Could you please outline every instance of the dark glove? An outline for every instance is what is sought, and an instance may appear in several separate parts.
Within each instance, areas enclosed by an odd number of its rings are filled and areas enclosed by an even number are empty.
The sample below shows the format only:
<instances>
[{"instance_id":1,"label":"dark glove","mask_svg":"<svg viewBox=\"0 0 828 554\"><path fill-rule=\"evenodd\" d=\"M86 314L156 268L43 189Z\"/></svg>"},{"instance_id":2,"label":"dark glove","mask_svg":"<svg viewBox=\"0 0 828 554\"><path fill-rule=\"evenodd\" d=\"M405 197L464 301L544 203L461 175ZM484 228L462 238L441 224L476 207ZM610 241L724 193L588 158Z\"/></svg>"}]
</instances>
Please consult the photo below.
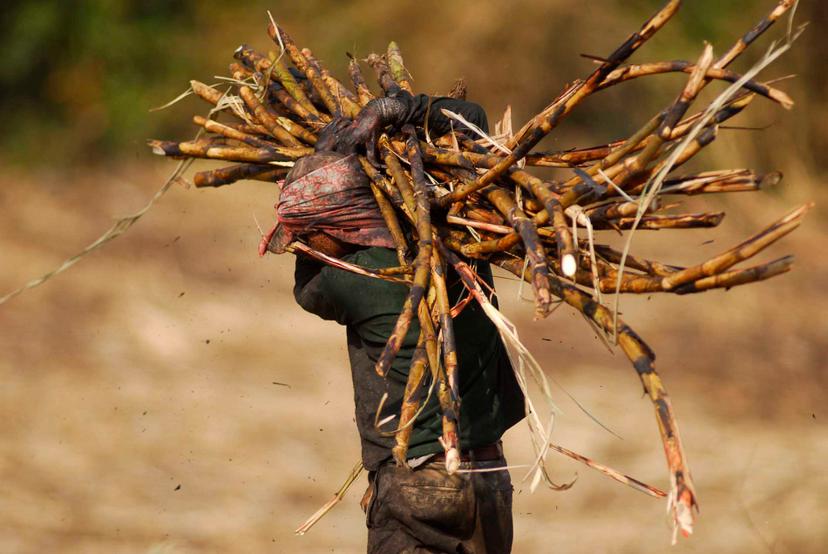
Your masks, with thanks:
<instances>
[{"instance_id":1,"label":"dark glove","mask_svg":"<svg viewBox=\"0 0 828 554\"><path fill-rule=\"evenodd\" d=\"M414 102L413 97L405 91L401 91L396 96L379 98L370 101L360 112L356 120L348 125L346 120L338 118L325 127L320 133L319 139L315 147L317 151L328 151L332 150L347 155L353 153L361 145L365 146L367 155L372 164L377 165L376 159L376 143L381 133L389 126L396 128L408 122Z\"/></svg>"},{"instance_id":2,"label":"dark glove","mask_svg":"<svg viewBox=\"0 0 828 554\"><path fill-rule=\"evenodd\" d=\"M345 136L353 122L346 118L338 116L323 128L319 134L314 148L316 152L341 152L338 148L338 143Z\"/></svg>"}]
</instances>

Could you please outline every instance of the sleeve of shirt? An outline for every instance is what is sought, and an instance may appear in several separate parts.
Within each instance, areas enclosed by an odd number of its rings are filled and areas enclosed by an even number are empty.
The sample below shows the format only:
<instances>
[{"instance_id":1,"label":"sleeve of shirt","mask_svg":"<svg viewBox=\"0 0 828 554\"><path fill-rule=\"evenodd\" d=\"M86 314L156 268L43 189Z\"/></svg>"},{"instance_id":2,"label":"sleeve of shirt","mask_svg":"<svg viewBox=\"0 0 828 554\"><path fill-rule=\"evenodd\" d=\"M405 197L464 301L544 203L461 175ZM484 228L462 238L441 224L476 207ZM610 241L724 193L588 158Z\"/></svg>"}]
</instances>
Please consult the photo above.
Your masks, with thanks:
<instances>
[{"instance_id":1,"label":"sleeve of shirt","mask_svg":"<svg viewBox=\"0 0 828 554\"><path fill-rule=\"evenodd\" d=\"M346 314L341 304L332 296L325 269L330 270L322 263L302 255L296 256L294 296L298 304L305 310L318 316L323 319L336 321L341 324L346 324Z\"/></svg>"}]
</instances>

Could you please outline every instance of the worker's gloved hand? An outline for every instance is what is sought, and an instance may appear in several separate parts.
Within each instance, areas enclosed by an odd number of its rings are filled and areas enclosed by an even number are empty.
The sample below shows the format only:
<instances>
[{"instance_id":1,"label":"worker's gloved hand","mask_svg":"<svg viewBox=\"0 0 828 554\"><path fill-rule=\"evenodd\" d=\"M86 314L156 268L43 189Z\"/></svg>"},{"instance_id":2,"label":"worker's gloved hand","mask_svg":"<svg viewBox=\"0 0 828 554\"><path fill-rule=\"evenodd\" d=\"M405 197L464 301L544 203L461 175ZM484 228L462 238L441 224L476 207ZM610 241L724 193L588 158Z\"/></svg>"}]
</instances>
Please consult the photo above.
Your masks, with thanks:
<instances>
[{"instance_id":1,"label":"worker's gloved hand","mask_svg":"<svg viewBox=\"0 0 828 554\"><path fill-rule=\"evenodd\" d=\"M340 141L347 134L349 127L354 123L349 119L338 116L321 130L319 134L314 148L316 152L341 152L338 147Z\"/></svg>"},{"instance_id":2,"label":"worker's gloved hand","mask_svg":"<svg viewBox=\"0 0 828 554\"><path fill-rule=\"evenodd\" d=\"M360 145L364 145L370 162L377 166L376 143L381 133L388 127L398 127L406 123L413 106L413 97L405 91L400 91L396 96L379 98L370 101L360 112L356 120L346 126L337 120L328 125L320 134L316 147L317 151L326 149L335 151L346 155L355 152ZM335 138L328 138L328 135L335 135Z\"/></svg>"}]
</instances>

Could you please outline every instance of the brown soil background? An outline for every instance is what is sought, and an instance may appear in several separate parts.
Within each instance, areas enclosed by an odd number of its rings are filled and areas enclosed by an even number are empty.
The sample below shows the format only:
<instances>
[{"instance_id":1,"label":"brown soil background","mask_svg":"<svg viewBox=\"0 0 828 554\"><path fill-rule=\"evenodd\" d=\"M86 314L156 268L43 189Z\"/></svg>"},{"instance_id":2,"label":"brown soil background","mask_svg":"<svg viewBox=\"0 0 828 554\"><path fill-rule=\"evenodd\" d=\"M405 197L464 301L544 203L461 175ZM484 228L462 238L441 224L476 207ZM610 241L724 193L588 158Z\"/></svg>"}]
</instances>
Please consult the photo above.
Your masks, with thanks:
<instances>
[{"instance_id":1,"label":"brown soil background","mask_svg":"<svg viewBox=\"0 0 828 554\"><path fill-rule=\"evenodd\" d=\"M363 475L345 500L304 537L291 531L331 496L359 457L343 330L302 311L292 300L292 260L289 256L257 258L258 222L270 226L274 191L267 183L244 183L207 192L175 186L133 230L48 284L0 306L0 553L361 552L365 543L363 516L357 504L366 483ZM733 134L714 145L703 166L780 168L787 176L776 190L690 202L690 206L729 211L720 229L688 232L639 232L635 251L673 263L690 263L730 246L805 200L818 202L802 228L763 255L763 261L789 253L798 256L794 271L769 282L696 296L623 298L623 316L658 353L658 365L677 411L702 510L695 535L671 548L664 502L639 494L563 457L552 457L557 480L579 479L569 492L521 491L515 496L515 552L736 552L818 553L828 546L827 404L828 264L822 246L827 228L824 163L800 139L803 126L826 128L823 106L803 104L790 116L766 105L756 112L773 114L778 126L760 135ZM530 304L518 299L516 282L503 276L498 281L501 302L546 371L624 439L615 438L591 422L556 388L562 414L555 429L557 442L652 484L667 488L665 464L652 411L631 366L620 352L609 354L578 315L565 306L543 322L532 322ZM118 216L140 209L173 167L140 151L127 162L57 170L5 167L0 176L0 294L52 268L91 242ZM399 39L416 75L426 75L429 52L413 39L407 44L400 24L385 32L379 24L392 8L385 8L365 26L379 37ZM516 91L497 75L471 76L492 114ZM529 441L522 424L504 438L511 464L530 460ZM606 140L576 125L568 131L578 145ZM423 91L451 82L444 62ZM494 12L473 17L481 41ZM168 117L184 118L202 107L189 102ZM508 60L498 57L491 66L502 73ZM513 471L516 490L522 489L520 469Z\"/></svg>"}]
</instances>

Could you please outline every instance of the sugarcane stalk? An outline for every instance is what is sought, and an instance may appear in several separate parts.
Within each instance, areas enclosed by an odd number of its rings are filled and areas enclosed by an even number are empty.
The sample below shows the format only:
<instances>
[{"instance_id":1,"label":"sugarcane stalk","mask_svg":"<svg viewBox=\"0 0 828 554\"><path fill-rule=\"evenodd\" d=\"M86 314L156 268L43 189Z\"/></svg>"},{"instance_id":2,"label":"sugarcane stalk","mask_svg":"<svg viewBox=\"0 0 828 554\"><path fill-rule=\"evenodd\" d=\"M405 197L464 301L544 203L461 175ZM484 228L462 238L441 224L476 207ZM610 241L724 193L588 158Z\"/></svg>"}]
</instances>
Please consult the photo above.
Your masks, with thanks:
<instances>
[{"instance_id":1,"label":"sugarcane stalk","mask_svg":"<svg viewBox=\"0 0 828 554\"><path fill-rule=\"evenodd\" d=\"M549 289L549 275L545 250L538 236L536 226L532 221L517 205L508 191L499 187L489 186L482 191L488 199L506 219L522 239L531 272L533 276L531 283L535 296L535 317L539 319L546 317L551 309L551 297Z\"/></svg>"},{"instance_id":2,"label":"sugarcane stalk","mask_svg":"<svg viewBox=\"0 0 828 554\"><path fill-rule=\"evenodd\" d=\"M386 61L379 55L372 53L365 60L372 68L375 72L379 84L387 96L395 96L401 89L400 84L396 82Z\"/></svg>"},{"instance_id":3,"label":"sugarcane stalk","mask_svg":"<svg viewBox=\"0 0 828 554\"><path fill-rule=\"evenodd\" d=\"M556 210L555 205L565 208L579 200L583 195L594 191L584 183L582 188L571 188L569 193L562 202L551 194L550 187L539 179L525 172L518 170L510 170L509 175L517 183L531 191L543 201L546 206L546 211L538 213L533 219L538 226L549 220L549 210ZM620 164L607 172L616 175L624 173L624 180L640 172L648 159L652 158L663 140L659 140L652 143L643 153L624 164ZM663 117L656 117L651 120L609 157L609 162L613 163L638 146L644 138L654 131L663 120ZM508 236L467 246L463 254L470 255L502 251L510 248L518 243L518 234ZM468 162L467 156L471 158L470 153L450 153L443 158L452 157L458 166ZM565 225L559 227L563 244L566 245L566 235L569 231L564 231ZM577 176L572 181L564 185L572 187L582 178ZM433 160L437 161L437 157L443 153L430 151ZM567 255L573 255L573 247L563 249ZM591 168L594 174L603 164ZM572 268L571 261L564 266L568 269ZM692 155L695 151L690 148L687 154Z\"/></svg>"},{"instance_id":4,"label":"sugarcane stalk","mask_svg":"<svg viewBox=\"0 0 828 554\"><path fill-rule=\"evenodd\" d=\"M418 314L424 337L425 350L431 372L432 383L436 384L438 402L443 415L441 421L444 432L454 433L456 436L456 426L452 427L450 422L446 422L446 414L451 414L452 407L447 377L440 358L436 331L429 306L430 303L436 303L436 291L434 287L429 287L429 302L422 301ZM442 435L439 440L444 448L446 469L454 473L460 462L459 450L452 448L453 442L446 442Z\"/></svg>"},{"instance_id":5,"label":"sugarcane stalk","mask_svg":"<svg viewBox=\"0 0 828 554\"><path fill-rule=\"evenodd\" d=\"M659 279L648 275L635 274L625 271L619 280L617 271L605 264L600 262L594 273L586 262L570 278L577 284L587 289L597 290L603 293L615 293L617 281L621 283L618 292L640 294L658 292L663 292ZM508 254L494 254L489 260L496 265L507 261ZM557 274L562 276L562 269L558 260L549 259L550 269ZM595 277L596 273L603 276Z\"/></svg>"},{"instance_id":6,"label":"sugarcane stalk","mask_svg":"<svg viewBox=\"0 0 828 554\"><path fill-rule=\"evenodd\" d=\"M297 69L305 75L313 88L317 93L330 114L337 114L338 105L330 91L323 81L320 73L313 64L309 63L307 59L303 54L289 35L282 28L270 23L268 26L268 33L272 40L278 45L280 44L280 37L283 45Z\"/></svg>"},{"instance_id":7,"label":"sugarcane stalk","mask_svg":"<svg viewBox=\"0 0 828 554\"><path fill-rule=\"evenodd\" d=\"M748 268L735 270L705 277L689 283L674 288L673 292L680 294L697 293L716 288L730 288L734 286L765 280L790 270L794 260L794 256L785 256L785 257L760 265Z\"/></svg>"},{"instance_id":8,"label":"sugarcane stalk","mask_svg":"<svg viewBox=\"0 0 828 554\"><path fill-rule=\"evenodd\" d=\"M399 47L396 42L392 41L388 46L386 56L387 61L392 76L402 89L410 93L414 92L411 83L412 79L410 74L405 67L402 55Z\"/></svg>"},{"instance_id":9,"label":"sugarcane stalk","mask_svg":"<svg viewBox=\"0 0 828 554\"><path fill-rule=\"evenodd\" d=\"M202 116L197 115L193 117L193 122L197 125L203 127L206 131L222 135L228 138L242 142L255 148L266 148L273 145L261 139L243 132L237 129Z\"/></svg>"},{"instance_id":10,"label":"sugarcane stalk","mask_svg":"<svg viewBox=\"0 0 828 554\"><path fill-rule=\"evenodd\" d=\"M708 45L697 63L682 92L674 103L664 112L651 120L631 137L622 147L597 164L586 170L587 175L595 175L599 169L606 169L605 173L615 187L623 187L631 179L639 177L638 181L646 181L661 169L661 165L641 176L647 166L656 156L664 143L682 138L690 131L700 114L695 115L683 121L679 121L703 86L703 72L712 62L712 50ZM715 138L715 130L711 131L719 123L740 112L750 101L752 97L741 99L734 99L717 112L707 128L686 149L680 160L675 161L674 167L687 161ZM562 185L563 189L575 187L584 180L577 175ZM640 154L621 161L622 156L637 150L642 150ZM577 197L573 195L563 201L564 206ZM586 192L588 189L581 187L576 193Z\"/></svg>"},{"instance_id":11,"label":"sugarcane stalk","mask_svg":"<svg viewBox=\"0 0 828 554\"><path fill-rule=\"evenodd\" d=\"M659 262L645 259L640 257L628 254L626 260L625 266L634 269L642 271L650 275L657 276L665 276L670 275L684 268L663 264ZM596 253L602 258L611 263L620 264L623 253L606 245L595 244Z\"/></svg>"},{"instance_id":12,"label":"sugarcane stalk","mask_svg":"<svg viewBox=\"0 0 828 554\"><path fill-rule=\"evenodd\" d=\"M413 421L417 413L420 403L420 396L421 384L425 375L425 371L428 364L425 346L425 335L421 328L420 338L413 355L403 395L399 418L400 418L399 429L395 435L395 445L392 449L392 455L398 467L408 467L407 460L407 452L411 434L413 430Z\"/></svg>"},{"instance_id":13,"label":"sugarcane stalk","mask_svg":"<svg viewBox=\"0 0 828 554\"><path fill-rule=\"evenodd\" d=\"M586 79L573 88L570 94L564 96L555 104L538 116L533 120L532 131L502 161L478 178L475 182L460 188L440 199L440 204L445 207L450 203L460 200L470 193L481 189L494 181L506 170L525 156L543 138L548 134L585 98L595 90L609 73L616 68L667 22L680 6L681 0L671 0L644 24L639 32L633 34L619 47Z\"/></svg>"},{"instance_id":14,"label":"sugarcane stalk","mask_svg":"<svg viewBox=\"0 0 828 554\"><path fill-rule=\"evenodd\" d=\"M743 95L738 95L726 102L724 106L714 114L707 124L708 127L720 124L740 113L755 99L755 94L745 94ZM704 114L703 110L685 119L675 126L669 140L674 141L685 137L694 127L699 120Z\"/></svg>"},{"instance_id":15,"label":"sugarcane stalk","mask_svg":"<svg viewBox=\"0 0 828 554\"><path fill-rule=\"evenodd\" d=\"M375 269L358 265L331 256L318 251L299 241L295 241L287 246L285 250L294 254L300 253L336 268L361 276L378 279L394 283L407 284L410 282L410 278L400 278L399 275L403 275L408 276L411 272L411 268L407 266Z\"/></svg>"},{"instance_id":16,"label":"sugarcane stalk","mask_svg":"<svg viewBox=\"0 0 828 554\"><path fill-rule=\"evenodd\" d=\"M534 216L539 212L544 210L545 208L541 202L534 197L524 196L522 199L522 206L528 215Z\"/></svg>"},{"instance_id":17,"label":"sugarcane stalk","mask_svg":"<svg viewBox=\"0 0 828 554\"><path fill-rule=\"evenodd\" d=\"M360 156L359 159L364 171L374 185L378 187L390 200L394 206L399 208L410 222L414 222L416 218L413 213L409 211L403 200L399 190L390 184L388 179L375 168L364 156Z\"/></svg>"},{"instance_id":18,"label":"sugarcane stalk","mask_svg":"<svg viewBox=\"0 0 828 554\"><path fill-rule=\"evenodd\" d=\"M448 474L452 474L456 472L460 464L459 440L457 429L456 420L453 416L457 414L451 397L451 391L446 374L441 365L436 333L427 304L424 300L420 305L419 316L426 356L431 370L432 381L438 385L438 400L442 413L443 434L439 439L445 451L445 462ZM398 435L397 448L397 459L404 461L410 436L410 432L402 436ZM416 409L417 405L412 401L406 406L406 412L410 413L412 408ZM411 415L406 415L406 425L411 421ZM436 291L432 287L429 292L429 296ZM404 462L406 467L408 462Z\"/></svg>"},{"instance_id":19,"label":"sugarcane stalk","mask_svg":"<svg viewBox=\"0 0 828 554\"><path fill-rule=\"evenodd\" d=\"M379 140L379 145L383 153L383 157L389 172L401 195L405 205L412 214L417 214L417 202L415 196L414 190L407 175L391 147L386 137L382 136Z\"/></svg>"},{"instance_id":20,"label":"sugarcane stalk","mask_svg":"<svg viewBox=\"0 0 828 554\"><path fill-rule=\"evenodd\" d=\"M718 226L724 218L724 211L715 213L707 213L672 215L646 215L642 216L636 228L643 230L678 229L699 228L709 228ZM616 219L606 220L593 220L592 225L595 230L617 229L624 230L631 229L636 217L621 217Z\"/></svg>"},{"instance_id":21,"label":"sugarcane stalk","mask_svg":"<svg viewBox=\"0 0 828 554\"><path fill-rule=\"evenodd\" d=\"M495 212L475 205L466 205L465 208L466 215L471 219L476 221L498 225L504 225L504 220L502 216Z\"/></svg>"},{"instance_id":22,"label":"sugarcane stalk","mask_svg":"<svg viewBox=\"0 0 828 554\"><path fill-rule=\"evenodd\" d=\"M683 284L718 274L738 263L753 256L765 248L791 232L799 226L808 210L812 207L812 204L806 204L787 214L761 231L735 247L701 264L687 268L664 277L662 281L664 289L671 290Z\"/></svg>"},{"instance_id":23,"label":"sugarcane stalk","mask_svg":"<svg viewBox=\"0 0 828 554\"><path fill-rule=\"evenodd\" d=\"M665 289L661 278L647 275L622 275L619 293L645 294L668 292L679 294L687 294L696 293L718 288L729 288L768 279L786 272L790 270L794 260L793 255L784 257L758 266L719 273L684 284L671 290ZM616 291L617 275L610 274L599 280L599 287L602 292L612 293ZM587 287L592 286L591 277L588 273L579 271L575 282Z\"/></svg>"},{"instance_id":24,"label":"sugarcane stalk","mask_svg":"<svg viewBox=\"0 0 828 554\"><path fill-rule=\"evenodd\" d=\"M227 167L198 172L193 177L193 183L197 188L210 187L217 187L229 184L244 179L253 179L263 181L275 181L284 178L288 172L287 168L276 167L266 164L240 164Z\"/></svg>"},{"instance_id":25,"label":"sugarcane stalk","mask_svg":"<svg viewBox=\"0 0 828 554\"><path fill-rule=\"evenodd\" d=\"M446 217L447 223L465 226L493 233L506 234L512 232L512 228L504 225L500 225L467 219L450 215Z\"/></svg>"},{"instance_id":26,"label":"sugarcane stalk","mask_svg":"<svg viewBox=\"0 0 828 554\"><path fill-rule=\"evenodd\" d=\"M312 51L307 48L302 48L302 53L308 61L319 73L323 82L332 95L338 106L340 112L348 118L355 119L362 107L357 102L356 96L349 90L325 68L321 64L313 55Z\"/></svg>"},{"instance_id":27,"label":"sugarcane stalk","mask_svg":"<svg viewBox=\"0 0 828 554\"><path fill-rule=\"evenodd\" d=\"M316 116L310 112L277 83L271 83L268 90L271 96L289 111L295 114L309 125L321 128L326 122L330 121L330 117L324 114Z\"/></svg>"},{"instance_id":28,"label":"sugarcane stalk","mask_svg":"<svg viewBox=\"0 0 828 554\"><path fill-rule=\"evenodd\" d=\"M259 100L255 93L247 86L239 86L239 95L258 120L268 131L273 137L286 146L293 147L300 147L304 145L283 127L278 122L277 118L273 116Z\"/></svg>"},{"instance_id":29,"label":"sugarcane stalk","mask_svg":"<svg viewBox=\"0 0 828 554\"><path fill-rule=\"evenodd\" d=\"M247 65L237 62L233 62L228 65L228 69L232 77L238 81L245 81L254 77L254 71Z\"/></svg>"},{"instance_id":30,"label":"sugarcane stalk","mask_svg":"<svg viewBox=\"0 0 828 554\"><path fill-rule=\"evenodd\" d=\"M265 56L247 44L242 44L233 52L233 57L244 65L248 70L252 72L254 71L263 73L270 68L270 60Z\"/></svg>"},{"instance_id":31,"label":"sugarcane stalk","mask_svg":"<svg viewBox=\"0 0 828 554\"><path fill-rule=\"evenodd\" d=\"M672 169L675 169L685 164L696 155L705 147L714 141L718 134L718 125L714 125L706 128L701 132L684 148L679 156L672 164ZM621 173L618 179L625 184L630 180L632 185L623 187L629 194L633 195L642 193L649 179L660 172L666 163L668 163L668 159L664 159L659 162L651 169L643 173L636 176L626 172Z\"/></svg>"},{"instance_id":32,"label":"sugarcane stalk","mask_svg":"<svg viewBox=\"0 0 828 554\"><path fill-rule=\"evenodd\" d=\"M514 231L508 235L494 239L471 243L463 244L462 255L470 257L480 257L490 253L508 251L520 243L520 234Z\"/></svg>"},{"instance_id":33,"label":"sugarcane stalk","mask_svg":"<svg viewBox=\"0 0 828 554\"><path fill-rule=\"evenodd\" d=\"M674 523L684 535L691 533L698 507L696 497L679 435L678 427L670 400L662 381L656 372L654 363L655 355L652 351L629 326L619 319L615 320L611 311L580 290L553 278L552 282L555 295L584 314L607 333L617 332L619 346L636 369L645 391L653 405L670 473L671 489L669 509ZM497 265L525 280L530 276L524 272L521 260L504 260Z\"/></svg>"},{"instance_id":34,"label":"sugarcane stalk","mask_svg":"<svg viewBox=\"0 0 828 554\"><path fill-rule=\"evenodd\" d=\"M311 148L292 148L271 146L263 148L256 148L225 146L215 146L199 142L184 142L178 143L170 141L151 140L147 142L155 154L176 158L189 157L253 163L265 163L273 161L284 161L297 159L313 152Z\"/></svg>"},{"instance_id":35,"label":"sugarcane stalk","mask_svg":"<svg viewBox=\"0 0 828 554\"><path fill-rule=\"evenodd\" d=\"M709 227L717 225L722 218L717 215L708 215L703 217L652 216L646 218L648 223L642 227L647 229L693 227ZM520 238L516 232L506 236L466 245L462 254L470 256L509 250L520 242ZM613 182L619 185L628 181L635 175L639 175L638 181L645 182L662 168L660 164L655 166L642 175L640 173L642 164L635 161L628 164L617 165L606 174L613 173ZM677 167L684 164L715 138L716 127L712 127L700 134L683 152L673 165ZM592 193L590 185L582 182L554 201L565 209ZM532 219L536 225L544 225L548 220L547 211L537 213ZM556 231L568 232L566 222L560 220L555 227ZM628 189L632 195L642 192L644 184L640 184ZM632 224L625 219L617 228L629 228ZM598 220L595 229L614 228L605 225ZM613 190L607 190L606 195L616 194ZM574 267L570 264L567 268Z\"/></svg>"},{"instance_id":36,"label":"sugarcane stalk","mask_svg":"<svg viewBox=\"0 0 828 554\"><path fill-rule=\"evenodd\" d=\"M224 95L223 93L212 87L196 80L190 80L190 87L194 94L213 105L217 105L218 103Z\"/></svg>"},{"instance_id":37,"label":"sugarcane stalk","mask_svg":"<svg viewBox=\"0 0 828 554\"><path fill-rule=\"evenodd\" d=\"M706 193L739 192L754 191L770 186L774 186L781 181L783 175L779 172L773 172L758 175L748 169L739 169L735 170L724 170L705 172L692 175L688 175L665 180L661 194L679 194L692 195Z\"/></svg>"},{"instance_id":38,"label":"sugarcane stalk","mask_svg":"<svg viewBox=\"0 0 828 554\"><path fill-rule=\"evenodd\" d=\"M567 272L566 275L570 276L574 273L575 259L577 251L567 224L563 214L563 210L557 196L550 190L551 188L548 184L524 171L511 168L508 174L513 181L522 186L535 195L543 204L547 213L557 214L555 221L555 228L558 241L558 251L563 269ZM483 246L468 245L464 253L471 256L475 252L479 254L489 251L501 251L503 240L508 242L507 249L517 244L520 233L516 232L510 239L497 239L485 245L478 243ZM545 222L544 218L539 214L529 222L535 224ZM532 229L524 225L525 232L530 233L530 242ZM464 152L458 155L464 159L471 154ZM493 250L486 250L487 246ZM433 153L439 156L439 152Z\"/></svg>"},{"instance_id":39,"label":"sugarcane stalk","mask_svg":"<svg viewBox=\"0 0 828 554\"><path fill-rule=\"evenodd\" d=\"M724 54L714 63L714 68L724 68L728 65L750 45L755 40L796 4L796 0L780 0L770 13L745 34Z\"/></svg>"},{"instance_id":40,"label":"sugarcane stalk","mask_svg":"<svg viewBox=\"0 0 828 554\"><path fill-rule=\"evenodd\" d=\"M438 310L443 357L443 363L444 377L439 381L438 396L442 411L442 432L441 442L445 451L445 461L447 472L452 475L459 469L460 459L459 429L460 407L460 396L459 392L457 351L451 311L445 277L445 271L442 260L437 249L432 248L431 273L432 284L436 294L436 306Z\"/></svg>"},{"instance_id":41,"label":"sugarcane stalk","mask_svg":"<svg viewBox=\"0 0 828 554\"><path fill-rule=\"evenodd\" d=\"M619 194L618 189L626 190L630 195L640 194L643 190L647 182L662 169L667 160L663 159L648 169L647 165L656 157L655 149L661 147L665 142L660 136L651 135L648 145L641 153L628 159L608 169L605 173L612 181L615 187L606 191L606 196L614 196ZM711 125L700 132L682 151L680 155L672 164L672 168L676 169L691 159L716 138L718 133L718 125ZM591 193L591 187L582 184L572 188L561 196L561 203L566 207L582 200L585 195Z\"/></svg>"},{"instance_id":42,"label":"sugarcane stalk","mask_svg":"<svg viewBox=\"0 0 828 554\"><path fill-rule=\"evenodd\" d=\"M259 136L256 138L267 138L269 134L265 128L255 123L246 123L225 122L221 123L226 126L248 135Z\"/></svg>"},{"instance_id":43,"label":"sugarcane stalk","mask_svg":"<svg viewBox=\"0 0 828 554\"><path fill-rule=\"evenodd\" d=\"M632 157L620 163L623 155L653 147L653 141L663 142L660 138L649 135L661 124L664 117L663 113L651 120L633 135L618 149L610 153L601 162L590 167L584 171L589 175L596 175L599 169L606 169L605 174L613 180L615 185L621 184L641 170L643 164L641 158ZM715 114L708 126L713 126L723 122L741 112L750 102L754 96L747 95L730 101ZM698 113L683 120L674 127L669 137L669 141L675 141L685 136L692 128L702 114ZM590 192L590 187L585 185L570 193L564 201L567 206L573 201L578 201L582 194ZM583 179L578 174L558 187L564 192L583 183ZM689 156L698 152L700 143L697 137L697 143L690 146ZM708 134L704 136L713 140Z\"/></svg>"},{"instance_id":44,"label":"sugarcane stalk","mask_svg":"<svg viewBox=\"0 0 828 554\"><path fill-rule=\"evenodd\" d=\"M398 352L404 337L407 332L416 308L419 304L429 284L431 250L432 246L432 231L427 189L415 131L409 124L403 127L405 133L409 135L409 160L411 164L415 190L414 195L416 203L418 246L417 256L414 263L415 271L411 288L393 330L374 368L379 375L385 376Z\"/></svg>"},{"instance_id":45,"label":"sugarcane stalk","mask_svg":"<svg viewBox=\"0 0 828 554\"><path fill-rule=\"evenodd\" d=\"M578 251L576 246L562 207L559 201L553 198L547 204L547 213L551 212L552 222L554 228L559 260L564 275L569 276L574 275L576 268L576 258Z\"/></svg>"},{"instance_id":46,"label":"sugarcane stalk","mask_svg":"<svg viewBox=\"0 0 828 554\"><path fill-rule=\"evenodd\" d=\"M370 90L363 75L358 61L348 53L349 59L349 75L357 93L358 100L360 105L364 106L376 97L374 95Z\"/></svg>"},{"instance_id":47,"label":"sugarcane stalk","mask_svg":"<svg viewBox=\"0 0 828 554\"><path fill-rule=\"evenodd\" d=\"M657 488L624 474L612 469L589 458L558 445L550 443L549 447L596 470L613 479L643 493L656 497L666 497L667 493Z\"/></svg>"},{"instance_id":48,"label":"sugarcane stalk","mask_svg":"<svg viewBox=\"0 0 828 554\"><path fill-rule=\"evenodd\" d=\"M389 232L394 242L397 253L398 259L401 265L407 265L409 262L407 258L408 246L405 236L393 206L383 193L378 185L371 181L371 188Z\"/></svg>"},{"instance_id":49,"label":"sugarcane stalk","mask_svg":"<svg viewBox=\"0 0 828 554\"><path fill-rule=\"evenodd\" d=\"M612 166L616 166L627 155L637 150L645 149L646 141L651 135L661 124L664 118L664 113L661 113L651 119L634 133L626 140L615 143L615 147L608 149L606 155L602 156L599 161L583 171L588 175L593 176L598 174L600 170L606 169L609 174L613 174ZM571 188L575 186L579 183L583 183L583 178L577 174L558 188L562 190ZM634 159L625 163L635 163L638 159ZM616 170L620 170L620 165Z\"/></svg>"},{"instance_id":50,"label":"sugarcane stalk","mask_svg":"<svg viewBox=\"0 0 828 554\"><path fill-rule=\"evenodd\" d=\"M283 116L277 116L276 119L278 124L286 130L292 135L307 144L314 145L317 141L317 136L304 127L299 123L294 121L287 117Z\"/></svg>"},{"instance_id":51,"label":"sugarcane stalk","mask_svg":"<svg viewBox=\"0 0 828 554\"><path fill-rule=\"evenodd\" d=\"M651 119L626 140L619 147L614 149L598 163L586 170L586 173L590 175L597 175L599 169L606 169L614 165L622 160L626 156L640 147L646 149L644 142L663 122L665 118L665 114L661 113Z\"/></svg>"},{"instance_id":52,"label":"sugarcane stalk","mask_svg":"<svg viewBox=\"0 0 828 554\"><path fill-rule=\"evenodd\" d=\"M340 81L330 73L328 69L320 65L318 61L313 56L312 52L308 48L303 48L302 51L309 59L313 59L315 64L317 65L324 81L335 97L341 100L347 100L348 110L353 110L353 115L348 117L354 117L361 109L357 95L349 89Z\"/></svg>"},{"instance_id":53,"label":"sugarcane stalk","mask_svg":"<svg viewBox=\"0 0 828 554\"><path fill-rule=\"evenodd\" d=\"M692 73L698 66L686 60L674 60L630 65L617 69L608 76L598 89L604 89L619 83L646 76L675 72ZM743 88L760 95L780 104L784 109L792 109L794 102L787 93L768 85L751 80L744 83ZM715 67L707 68L705 75L707 80L720 80L733 83L737 82L743 76L735 72Z\"/></svg>"},{"instance_id":54,"label":"sugarcane stalk","mask_svg":"<svg viewBox=\"0 0 828 554\"><path fill-rule=\"evenodd\" d=\"M623 217L629 217L634 216L638 213L639 206L638 202L620 201L603 204L592 208L588 208L584 210L585 215L591 219L594 225L601 221L616 219Z\"/></svg>"},{"instance_id":55,"label":"sugarcane stalk","mask_svg":"<svg viewBox=\"0 0 828 554\"><path fill-rule=\"evenodd\" d=\"M705 76L713 61L713 52L712 45L707 43L698 61L691 71L687 83L679 96L672 106L668 109L662 122L658 130L658 136L667 142L670 138L674 128L684 116L689 107L701 91L706 82Z\"/></svg>"},{"instance_id":56,"label":"sugarcane stalk","mask_svg":"<svg viewBox=\"0 0 828 554\"><path fill-rule=\"evenodd\" d=\"M439 166L431 165L426 165L426 173L433 178L441 185L446 188L450 188L459 181L447 170ZM449 208L450 212L453 208L455 211L462 208L464 204L462 203L456 203Z\"/></svg>"},{"instance_id":57,"label":"sugarcane stalk","mask_svg":"<svg viewBox=\"0 0 828 554\"><path fill-rule=\"evenodd\" d=\"M624 161L613 168L609 168L606 174L611 178L615 187L623 188L628 181L643 174L650 163L656 158L664 143L669 141L676 125L680 122L689 107L703 87L705 71L709 68L713 60L712 46L707 44L694 69L691 73L681 93L659 119L658 128L643 142L644 148L639 154ZM658 165L640 181L649 182L650 175L655 175L661 167ZM688 148L685 153L691 155L695 153ZM696 141L701 146L708 144Z\"/></svg>"},{"instance_id":58,"label":"sugarcane stalk","mask_svg":"<svg viewBox=\"0 0 828 554\"><path fill-rule=\"evenodd\" d=\"M351 97L351 93L340 82L330 75L327 71L323 71L323 79L325 83L331 90L340 105L342 113L347 117L355 120L362 108L356 99Z\"/></svg>"},{"instance_id":59,"label":"sugarcane stalk","mask_svg":"<svg viewBox=\"0 0 828 554\"><path fill-rule=\"evenodd\" d=\"M530 166L560 168L566 168L579 167L591 161L602 158L610 153L612 148L618 145L618 143L612 143L607 145L592 147L564 152L540 152L528 154L524 159L526 165ZM502 157L498 152L491 155L498 157Z\"/></svg>"},{"instance_id":60,"label":"sugarcane stalk","mask_svg":"<svg viewBox=\"0 0 828 554\"><path fill-rule=\"evenodd\" d=\"M378 268L375 270L378 275L384 275L388 276L395 275L410 275L414 273L414 268L410 265L403 265L403 266L383 268Z\"/></svg>"}]
</instances>

